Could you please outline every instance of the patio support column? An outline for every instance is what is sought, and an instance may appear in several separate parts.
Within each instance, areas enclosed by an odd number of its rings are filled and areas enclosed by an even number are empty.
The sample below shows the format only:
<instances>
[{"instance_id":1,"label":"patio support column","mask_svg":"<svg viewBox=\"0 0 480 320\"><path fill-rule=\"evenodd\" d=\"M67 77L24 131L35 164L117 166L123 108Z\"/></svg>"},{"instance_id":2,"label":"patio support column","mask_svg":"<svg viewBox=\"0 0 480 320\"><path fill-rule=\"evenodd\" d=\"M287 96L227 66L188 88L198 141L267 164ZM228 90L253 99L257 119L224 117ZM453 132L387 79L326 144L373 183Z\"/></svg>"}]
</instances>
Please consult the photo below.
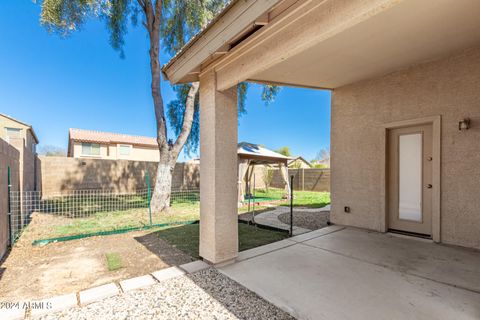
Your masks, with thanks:
<instances>
[{"instance_id":1,"label":"patio support column","mask_svg":"<svg viewBox=\"0 0 480 320\"><path fill-rule=\"evenodd\" d=\"M213 71L200 75L200 210L200 257L214 264L227 264L234 261L238 253L238 216L237 209L238 192L237 131L237 93L236 86L221 92L217 91L216 80L216 75Z\"/></svg>"}]
</instances>

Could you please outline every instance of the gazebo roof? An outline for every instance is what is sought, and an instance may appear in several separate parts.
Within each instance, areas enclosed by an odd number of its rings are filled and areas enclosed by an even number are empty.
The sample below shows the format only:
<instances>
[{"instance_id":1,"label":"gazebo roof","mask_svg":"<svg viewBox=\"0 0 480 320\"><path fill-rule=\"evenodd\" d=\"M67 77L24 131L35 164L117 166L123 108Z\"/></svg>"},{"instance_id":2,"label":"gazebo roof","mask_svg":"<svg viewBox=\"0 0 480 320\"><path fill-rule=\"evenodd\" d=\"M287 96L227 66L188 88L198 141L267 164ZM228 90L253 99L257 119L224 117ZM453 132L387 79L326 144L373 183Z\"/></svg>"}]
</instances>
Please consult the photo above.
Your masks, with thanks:
<instances>
[{"instance_id":1,"label":"gazebo roof","mask_svg":"<svg viewBox=\"0 0 480 320\"><path fill-rule=\"evenodd\" d=\"M279 163L286 163L290 158L281 154L256 144L245 142L240 142L237 149L238 157L242 159L248 159L258 164Z\"/></svg>"}]
</instances>

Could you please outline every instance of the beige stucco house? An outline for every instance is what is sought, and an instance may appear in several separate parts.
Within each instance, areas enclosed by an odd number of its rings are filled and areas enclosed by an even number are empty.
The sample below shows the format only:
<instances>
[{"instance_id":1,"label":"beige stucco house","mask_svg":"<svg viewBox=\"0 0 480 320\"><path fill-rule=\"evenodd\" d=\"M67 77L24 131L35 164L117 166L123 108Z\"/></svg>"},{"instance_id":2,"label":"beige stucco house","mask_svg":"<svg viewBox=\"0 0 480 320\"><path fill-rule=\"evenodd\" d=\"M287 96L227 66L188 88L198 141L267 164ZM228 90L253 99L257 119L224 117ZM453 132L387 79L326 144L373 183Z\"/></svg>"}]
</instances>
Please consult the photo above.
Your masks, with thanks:
<instances>
[{"instance_id":1,"label":"beige stucco house","mask_svg":"<svg viewBox=\"0 0 480 320\"><path fill-rule=\"evenodd\" d=\"M9 142L14 139L23 139L25 147L32 152L36 154L36 147L39 141L32 126L21 121L4 114L0 114L0 137L8 143Z\"/></svg>"},{"instance_id":2,"label":"beige stucco house","mask_svg":"<svg viewBox=\"0 0 480 320\"><path fill-rule=\"evenodd\" d=\"M18 150L20 185L20 191L32 191L36 189L36 168L37 146L39 141L35 132L32 126L28 124L4 114L0 114L0 139L2 139L8 144Z\"/></svg>"},{"instance_id":3,"label":"beige stucco house","mask_svg":"<svg viewBox=\"0 0 480 320\"><path fill-rule=\"evenodd\" d=\"M38 143L38 139L32 126L14 118L4 114L0 114L0 260L12 241L12 230L17 228L26 221L25 211L22 207L18 215L9 215L9 191L18 192L18 197L23 198L25 192L37 190L37 155L36 148Z\"/></svg>"},{"instance_id":4,"label":"beige stucco house","mask_svg":"<svg viewBox=\"0 0 480 320\"><path fill-rule=\"evenodd\" d=\"M219 264L231 262L237 257L237 108L236 85L243 81L284 85L328 90L332 90L331 131L331 188L332 192L331 219L333 223L384 232L391 230L431 238L436 242L480 249L480 198L478 194L480 185L480 1L468 0L347 0L285 0L234 1L211 23L187 44L163 69L165 77L173 84L200 81L201 179L200 255L206 260Z\"/></svg>"},{"instance_id":5,"label":"beige stucco house","mask_svg":"<svg viewBox=\"0 0 480 320\"><path fill-rule=\"evenodd\" d=\"M155 138L142 136L135 136L115 133L76 129L69 129L68 157L79 158L107 159L114 160L120 159L122 160L145 161L159 161L159 152L157 143Z\"/></svg>"},{"instance_id":6,"label":"beige stucco house","mask_svg":"<svg viewBox=\"0 0 480 320\"><path fill-rule=\"evenodd\" d=\"M297 156L295 157L291 157L291 158L288 162L288 167L291 168L299 169L304 168L312 168L312 164L301 156Z\"/></svg>"}]
</instances>

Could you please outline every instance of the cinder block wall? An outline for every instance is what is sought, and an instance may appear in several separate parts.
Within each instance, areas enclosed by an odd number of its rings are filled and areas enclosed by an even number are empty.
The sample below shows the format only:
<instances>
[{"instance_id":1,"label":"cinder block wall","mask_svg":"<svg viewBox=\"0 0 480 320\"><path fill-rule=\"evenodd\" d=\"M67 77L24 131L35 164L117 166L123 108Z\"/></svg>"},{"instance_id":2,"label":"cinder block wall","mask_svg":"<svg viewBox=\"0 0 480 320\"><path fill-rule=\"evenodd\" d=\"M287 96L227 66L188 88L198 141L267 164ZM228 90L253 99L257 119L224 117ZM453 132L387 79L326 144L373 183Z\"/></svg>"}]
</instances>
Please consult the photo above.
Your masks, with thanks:
<instances>
[{"instance_id":1,"label":"cinder block wall","mask_svg":"<svg viewBox=\"0 0 480 320\"><path fill-rule=\"evenodd\" d=\"M29 144L26 144L25 139L21 138L10 138L9 142L12 147L16 148L19 153L19 163L20 187L20 191L33 191L36 189L35 172L35 164L37 156L32 151Z\"/></svg>"},{"instance_id":2,"label":"cinder block wall","mask_svg":"<svg viewBox=\"0 0 480 320\"><path fill-rule=\"evenodd\" d=\"M288 169L289 177L294 174L294 179L293 186L294 190L314 191L323 192L330 192L330 169L319 169L310 168L306 169ZM284 188L284 181L279 171L280 170L274 170L274 174L272 182L272 187Z\"/></svg>"},{"instance_id":3,"label":"cinder block wall","mask_svg":"<svg viewBox=\"0 0 480 320\"><path fill-rule=\"evenodd\" d=\"M42 191L43 195L47 196L71 190L80 190L97 189L112 190L118 192L132 192L138 189L146 188L146 174L149 173L152 187L154 183L158 162L153 162L118 160L90 159L82 159L62 157L50 157L40 156L37 163L38 173L37 179ZM177 163L174 169L172 180L172 189L198 188L200 183L199 174L199 166L194 164L182 163Z\"/></svg>"},{"instance_id":4,"label":"cinder block wall","mask_svg":"<svg viewBox=\"0 0 480 320\"><path fill-rule=\"evenodd\" d=\"M0 259L2 258L6 251L9 239L8 220L8 168L10 168L12 191L19 191L19 151L10 145L2 139L0 139Z\"/></svg>"}]
</instances>

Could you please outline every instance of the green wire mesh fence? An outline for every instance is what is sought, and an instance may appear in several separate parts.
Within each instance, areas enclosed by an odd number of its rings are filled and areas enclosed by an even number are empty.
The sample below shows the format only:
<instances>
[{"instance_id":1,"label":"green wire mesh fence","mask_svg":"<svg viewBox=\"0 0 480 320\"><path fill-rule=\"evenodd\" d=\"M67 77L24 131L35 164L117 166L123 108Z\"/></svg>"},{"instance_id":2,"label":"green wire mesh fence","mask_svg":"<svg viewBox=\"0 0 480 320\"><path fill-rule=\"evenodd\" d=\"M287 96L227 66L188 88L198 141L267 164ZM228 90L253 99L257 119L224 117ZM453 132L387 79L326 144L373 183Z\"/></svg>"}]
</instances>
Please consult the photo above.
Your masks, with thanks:
<instances>
[{"instance_id":1,"label":"green wire mesh fence","mask_svg":"<svg viewBox=\"0 0 480 320\"><path fill-rule=\"evenodd\" d=\"M11 238L14 242L23 231L34 233L36 238L44 238L61 237L142 227L151 225L187 221L198 220L199 214L199 189L191 189L171 190L170 209L161 213L153 213L149 210L150 194L149 189L141 189L127 193L121 193L109 190L75 190L44 196L38 191L10 191L10 225Z\"/></svg>"}]
</instances>

